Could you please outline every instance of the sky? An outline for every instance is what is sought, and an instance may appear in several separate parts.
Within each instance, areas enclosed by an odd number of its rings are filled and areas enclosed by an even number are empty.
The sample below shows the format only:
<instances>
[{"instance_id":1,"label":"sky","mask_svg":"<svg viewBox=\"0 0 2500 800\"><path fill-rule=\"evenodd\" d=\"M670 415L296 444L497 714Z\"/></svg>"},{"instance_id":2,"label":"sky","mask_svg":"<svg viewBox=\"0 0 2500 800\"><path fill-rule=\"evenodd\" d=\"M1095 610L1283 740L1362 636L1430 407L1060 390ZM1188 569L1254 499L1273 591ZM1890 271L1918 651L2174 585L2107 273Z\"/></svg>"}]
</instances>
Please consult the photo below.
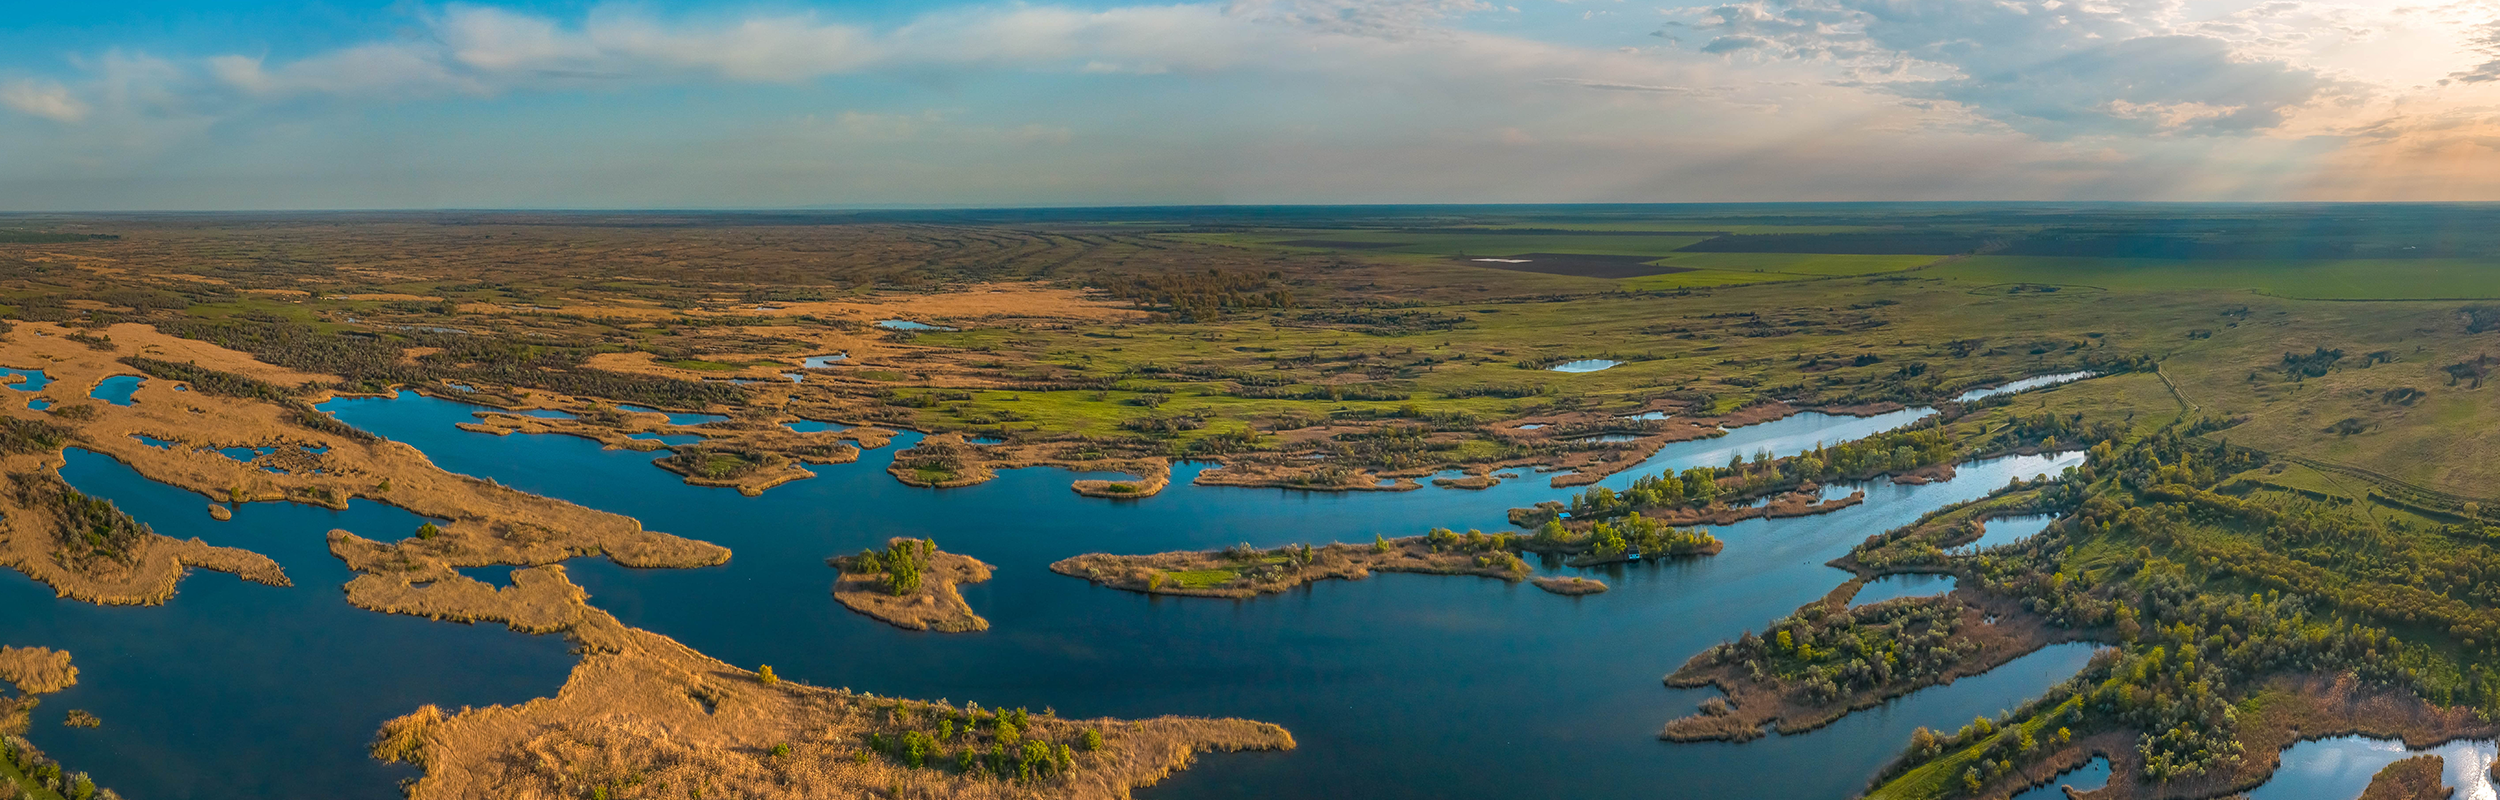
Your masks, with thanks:
<instances>
[{"instance_id":1,"label":"sky","mask_svg":"<svg viewBox=\"0 0 2500 800\"><path fill-rule=\"evenodd\" d=\"M2500 0L1748 0L1215 0L1211 2L515 2L126 0L108 3L15 3L0 19L0 211L474 208L797 208L1171 204L2056 200L2187 201L2500 200Z\"/></svg>"}]
</instances>

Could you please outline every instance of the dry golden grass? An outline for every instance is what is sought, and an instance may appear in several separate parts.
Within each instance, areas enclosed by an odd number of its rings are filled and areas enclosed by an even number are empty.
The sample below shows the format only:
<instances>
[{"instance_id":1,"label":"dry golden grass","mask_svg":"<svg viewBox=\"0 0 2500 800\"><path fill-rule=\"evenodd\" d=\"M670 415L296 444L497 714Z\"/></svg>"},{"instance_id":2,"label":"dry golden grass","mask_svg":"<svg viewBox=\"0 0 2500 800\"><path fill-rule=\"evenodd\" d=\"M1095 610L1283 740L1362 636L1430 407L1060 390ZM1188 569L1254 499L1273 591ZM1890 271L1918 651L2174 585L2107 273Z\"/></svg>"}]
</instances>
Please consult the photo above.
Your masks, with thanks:
<instances>
[{"instance_id":1,"label":"dry golden grass","mask_svg":"<svg viewBox=\"0 0 2500 800\"><path fill-rule=\"evenodd\" d=\"M939 714L939 706L780 682L710 659L656 634L627 629L614 650L588 654L556 697L447 714L430 706L386 724L375 745L376 756L419 764L426 774L408 787L413 800L490 797L518 800L575 800L601 790L615 800L741 796L785 798L1121 798L1189 764L1198 753L1292 748L1293 737L1278 726L1242 720L1168 717L1141 721L1034 719L1025 738L1056 743L1076 742L1088 728L1103 736L1104 750L1078 755L1070 772L1028 782L965 775L948 768L910 768L863 747L868 732L897 733L898 718Z\"/></svg>"},{"instance_id":2,"label":"dry golden grass","mask_svg":"<svg viewBox=\"0 0 2500 800\"><path fill-rule=\"evenodd\" d=\"M500 621L515 630L530 633L550 633L574 630L588 610L586 592L569 581L561 564L512 570L512 586L499 588L446 568L431 571L421 576L363 574L350 581L345 588L349 603L368 610L459 622ZM349 533L333 531L334 543Z\"/></svg>"},{"instance_id":3,"label":"dry golden grass","mask_svg":"<svg viewBox=\"0 0 2500 800\"><path fill-rule=\"evenodd\" d=\"M2455 789L2444 784L2444 758L2434 754L2426 754L2401 760L2389 765L2377 773L2359 800L2446 800L2454 795Z\"/></svg>"},{"instance_id":4,"label":"dry golden grass","mask_svg":"<svg viewBox=\"0 0 2500 800\"><path fill-rule=\"evenodd\" d=\"M580 555L602 554L631 567L679 567L718 564L730 556L725 548L643 529L638 521L443 471L413 447L390 441L367 441L302 426L279 404L178 389L175 381L149 378L134 391L132 406L80 401L101 379L135 371L115 359L128 355L170 356L272 381L305 377L203 343L168 339L143 326L114 326L109 351L68 340L69 330L46 324L22 324L9 336L7 364L44 369L55 382L35 395L55 402L51 413L0 405L0 415L60 422L74 429L75 445L119 460L149 479L234 502L287 500L343 508L351 498L375 500L428 517L451 520L437 537L386 544L354 537L332 546L357 571L421 572L430 565L549 564ZM14 508L0 524L0 561L54 587L63 596L109 605L163 603L189 566L227 571L272 585L289 585L278 564L251 552L155 536L136 548L127 563L93 558L84 571L67 568L50 551L49 518ZM56 452L6 457L0 465L9 471L56 471L63 458ZM281 451L246 464L213 452L216 447L276 445ZM90 415L76 419L53 413L75 404ZM171 448L150 447L136 436L172 442ZM286 473L263 471L261 464L281 466ZM396 537L414 532L367 532Z\"/></svg>"},{"instance_id":5,"label":"dry golden grass","mask_svg":"<svg viewBox=\"0 0 2500 800\"><path fill-rule=\"evenodd\" d=\"M975 632L989 629L989 622L975 613L961 595L956 586L990 580L993 566L963 555L939 551L930 554L928 568L922 573L919 590L899 596L886 592L883 573L840 571L833 593L838 602L857 612L905 629L947 632ZM836 558L830 562L840 570L844 561ZM895 541L915 541L898 537Z\"/></svg>"},{"instance_id":6,"label":"dry golden grass","mask_svg":"<svg viewBox=\"0 0 2500 800\"><path fill-rule=\"evenodd\" d=\"M79 670L71 664L71 655L65 651L58 651L45 647L26 647L0 646L0 681L6 681L25 694L46 694L60 691L76 684Z\"/></svg>"},{"instance_id":7,"label":"dry golden grass","mask_svg":"<svg viewBox=\"0 0 2500 800\"><path fill-rule=\"evenodd\" d=\"M1568 596L1575 596L1602 593L1608 590L1607 584L1598 580L1575 576L1564 577L1554 576L1540 576L1532 579L1531 583L1541 589L1551 593Z\"/></svg>"}]
</instances>

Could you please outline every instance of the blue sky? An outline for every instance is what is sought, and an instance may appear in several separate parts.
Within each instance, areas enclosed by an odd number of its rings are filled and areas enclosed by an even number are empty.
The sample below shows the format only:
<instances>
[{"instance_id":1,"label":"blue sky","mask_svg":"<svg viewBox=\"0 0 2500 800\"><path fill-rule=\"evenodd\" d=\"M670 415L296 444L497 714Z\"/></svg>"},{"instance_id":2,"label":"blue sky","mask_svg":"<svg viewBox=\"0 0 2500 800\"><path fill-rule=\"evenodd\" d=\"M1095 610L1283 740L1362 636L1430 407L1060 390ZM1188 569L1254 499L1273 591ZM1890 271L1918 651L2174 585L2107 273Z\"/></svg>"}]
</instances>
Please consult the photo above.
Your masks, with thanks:
<instances>
[{"instance_id":1,"label":"blue sky","mask_svg":"<svg viewBox=\"0 0 2500 800\"><path fill-rule=\"evenodd\" d=\"M1614 0L1270 0L967 3L409 2L24 4L0 20L0 210L627 207L2015 199L2211 200L2500 199L2500 0L2409 3L2288 0L1751 0L1733 3Z\"/></svg>"}]
</instances>

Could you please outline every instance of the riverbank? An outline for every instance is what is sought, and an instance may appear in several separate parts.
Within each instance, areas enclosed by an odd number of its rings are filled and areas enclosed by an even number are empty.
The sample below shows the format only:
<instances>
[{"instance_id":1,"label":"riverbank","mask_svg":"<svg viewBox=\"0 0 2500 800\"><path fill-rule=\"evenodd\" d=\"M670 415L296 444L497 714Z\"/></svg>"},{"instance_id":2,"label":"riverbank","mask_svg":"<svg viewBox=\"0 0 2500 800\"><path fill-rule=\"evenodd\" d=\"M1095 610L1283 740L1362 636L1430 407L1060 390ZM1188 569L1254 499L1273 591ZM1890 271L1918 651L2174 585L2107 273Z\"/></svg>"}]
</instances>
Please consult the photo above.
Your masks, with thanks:
<instances>
[{"instance_id":1,"label":"riverbank","mask_svg":"<svg viewBox=\"0 0 2500 800\"><path fill-rule=\"evenodd\" d=\"M1053 797L1113 800L1189 766L1199 753L1293 749L1295 739L1281 727L1247 720L1168 717L1140 720L1064 720L1018 711L1007 714L807 686L772 678L768 667L752 673L709 658L656 634L626 628L613 649L587 654L556 697L449 713L430 706L384 724L373 751L377 758L421 765L424 775L406 787L411 800L531 796L644 796L624 792L740 792L780 798L930 797L975 798Z\"/></svg>"},{"instance_id":2,"label":"riverbank","mask_svg":"<svg viewBox=\"0 0 2500 800\"><path fill-rule=\"evenodd\" d=\"M41 362L51 381L43 394L54 403L46 409L0 406L12 425L48 426L61 434L0 455L0 466L11 472L50 473L61 465L60 447L74 446L112 457L152 480L230 502L289 501L342 509L357 499L380 502L438 520L431 533L390 544L368 541L339 551L359 571L421 571L428 566L539 565L594 553L638 567L689 567L721 563L730 553L717 546L646 530L633 519L508 489L490 481L444 472L413 447L364 434L292 398L302 390L271 382L305 377L202 342L174 339L140 325L116 325L100 345L74 341L68 328L27 322L9 334L11 354ZM186 567L214 568L273 585L289 585L276 563L249 551L139 536L112 558L68 558L52 542L53 514L9 500L15 511L1 522L0 560L70 597L105 604L158 604L171 596ZM79 393L113 375L146 374L133 363L181 377L151 376L132 389L129 404L78 402ZM164 360L172 352L187 357L180 363Z\"/></svg>"},{"instance_id":3,"label":"riverbank","mask_svg":"<svg viewBox=\"0 0 2500 800\"><path fill-rule=\"evenodd\" d=\"M1905 598L1851 608L1845 598L1817 601L1773 626L1760 638L1750 635L1696 655L1663 681L1674 688L1716 687L1724 696L1704 703L1701 712L1668 722L1658 736L1676 742L1722 741L1743 742L1763 737L1767 726L1784 735L1817 729L1849 714L1919 690L1986 672L2047 645L2079 639L2076 631L2056 627L2016 605L1963 589L1939 598ZM1878 643L1873 655L1832 650L1827 643L1837 638ZM1838 684L1821 674L1828 665L1851 677Z\"/></svg>"},{"instance_id":4,"label":"riverbank","mask_svg":"<svg viewBox=\"0 0 2500 800\"><path fill-rule=\"evenodd\" d=\"M2357 735L2400 740L2409 748L2424 748L2459 739L2500 736L2500 725L2478 718L2469 708L2438 708L2406 693L2370 687L2348 675L2282 675L2269 680L2241 706L2250 710L2237 720L2244 753L2235 767L2154 785L2132 777L2141 774L2142 759L2130 747L2110 754L2113 778L2107 787L2077 795L2082 800L2192 800L2249 791L2268 782L2281 767L2282 753L2302 741Z\"/></svg>"}]
</instances>

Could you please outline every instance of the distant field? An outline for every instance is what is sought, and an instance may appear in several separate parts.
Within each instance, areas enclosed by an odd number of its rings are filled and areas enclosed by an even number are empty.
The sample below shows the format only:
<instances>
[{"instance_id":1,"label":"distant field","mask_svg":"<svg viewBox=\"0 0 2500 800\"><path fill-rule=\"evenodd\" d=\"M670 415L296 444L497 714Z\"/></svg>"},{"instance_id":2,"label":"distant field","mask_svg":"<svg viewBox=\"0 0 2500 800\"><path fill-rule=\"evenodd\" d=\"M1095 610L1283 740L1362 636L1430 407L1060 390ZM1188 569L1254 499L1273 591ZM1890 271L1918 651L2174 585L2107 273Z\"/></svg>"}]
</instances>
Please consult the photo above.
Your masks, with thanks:
<instances>
[{"instance_id":1,"label":"distant field","mask_svg":"<svg viewBox=\"0 0 2500 800\"><path fill-rule=\"evenodd\" d=\"M1921 255L1855 255L1760 253L1679 253L1656 262L1663 266L1682 268L1693 271L1631 278L1619 282L1624 288L1638 290L1665 289L1792 280L1814 277L1861 275L1906 270L1934 262L1937 257Z\"/></svg>"},{"instance_id":2,"label":"distant field","mask_svg":"<svg viewBox=\"0 0 2500 800\"><path fill-rule=\"evenodd\" d=\"M1630 278L1618 281L1620 288L1632 290L1655 290L1800 280L1817 276L1798 273L1741 270L1707 269L1695 269L1690 271Z\"/></svg>"},{"instance_id":3,"label":"distant field","mask_svg":"<svg viewBox=\"0 0 2500 800\"><path fill-rule=\"evenodd\" d=\"M1611 235L1603 232L1550 234L1446 233L1338 230L1334 231L1310 231L1291 237L1259 237L1248 242L1263 245L1377 253L1397 253L1446 256L1504 256L1528 253L1564 253L1663 256L1708 237L1697 236Z\"/></svg>"},{"instance_id":4,"label":"distant field","mask_svg":"<svg viewBox=\"0 0 2500 800\"><path fill-rule=\"evenodd\" d=\"M2417 259L2297 261L2125 259L1985 256L1966 259L1922 272L1923 276L1952 278L1981 284L2034 283L2091 286L2116 290L2233 289L2301 299L2443 299L2500 298L2500 262L2478 259Z\"/></svg>"},{"instance_id":5,"label":"distant field","mask_svg":"<svg viewBox=\"0 0 2500 800\"><path fill-rule=\"evenodd\" d=\"M1853 233L1876 229L1867 226L1815 225L1718 224L1705 219L1671 219L1662 221L1618 222L1528 223L1474 226L1483 228L1548 229L1600 232L1666 231L1712 231L1733 234L1820 234Z\"/></svg>"},{"instance_id":6,"label":"distant field","mask_svg":"<svg viewBox=\"0 0 2500 800\"><path fill-rule=\"evenodd\" d=\"M1695 269L1777 272L1822 276L1848 276L1905 270L1934 262L1938 256L1920 255L1797 254L1792 253L1679 253L1657 263L1662 265Z\"/></svg>"}]
</instances>

